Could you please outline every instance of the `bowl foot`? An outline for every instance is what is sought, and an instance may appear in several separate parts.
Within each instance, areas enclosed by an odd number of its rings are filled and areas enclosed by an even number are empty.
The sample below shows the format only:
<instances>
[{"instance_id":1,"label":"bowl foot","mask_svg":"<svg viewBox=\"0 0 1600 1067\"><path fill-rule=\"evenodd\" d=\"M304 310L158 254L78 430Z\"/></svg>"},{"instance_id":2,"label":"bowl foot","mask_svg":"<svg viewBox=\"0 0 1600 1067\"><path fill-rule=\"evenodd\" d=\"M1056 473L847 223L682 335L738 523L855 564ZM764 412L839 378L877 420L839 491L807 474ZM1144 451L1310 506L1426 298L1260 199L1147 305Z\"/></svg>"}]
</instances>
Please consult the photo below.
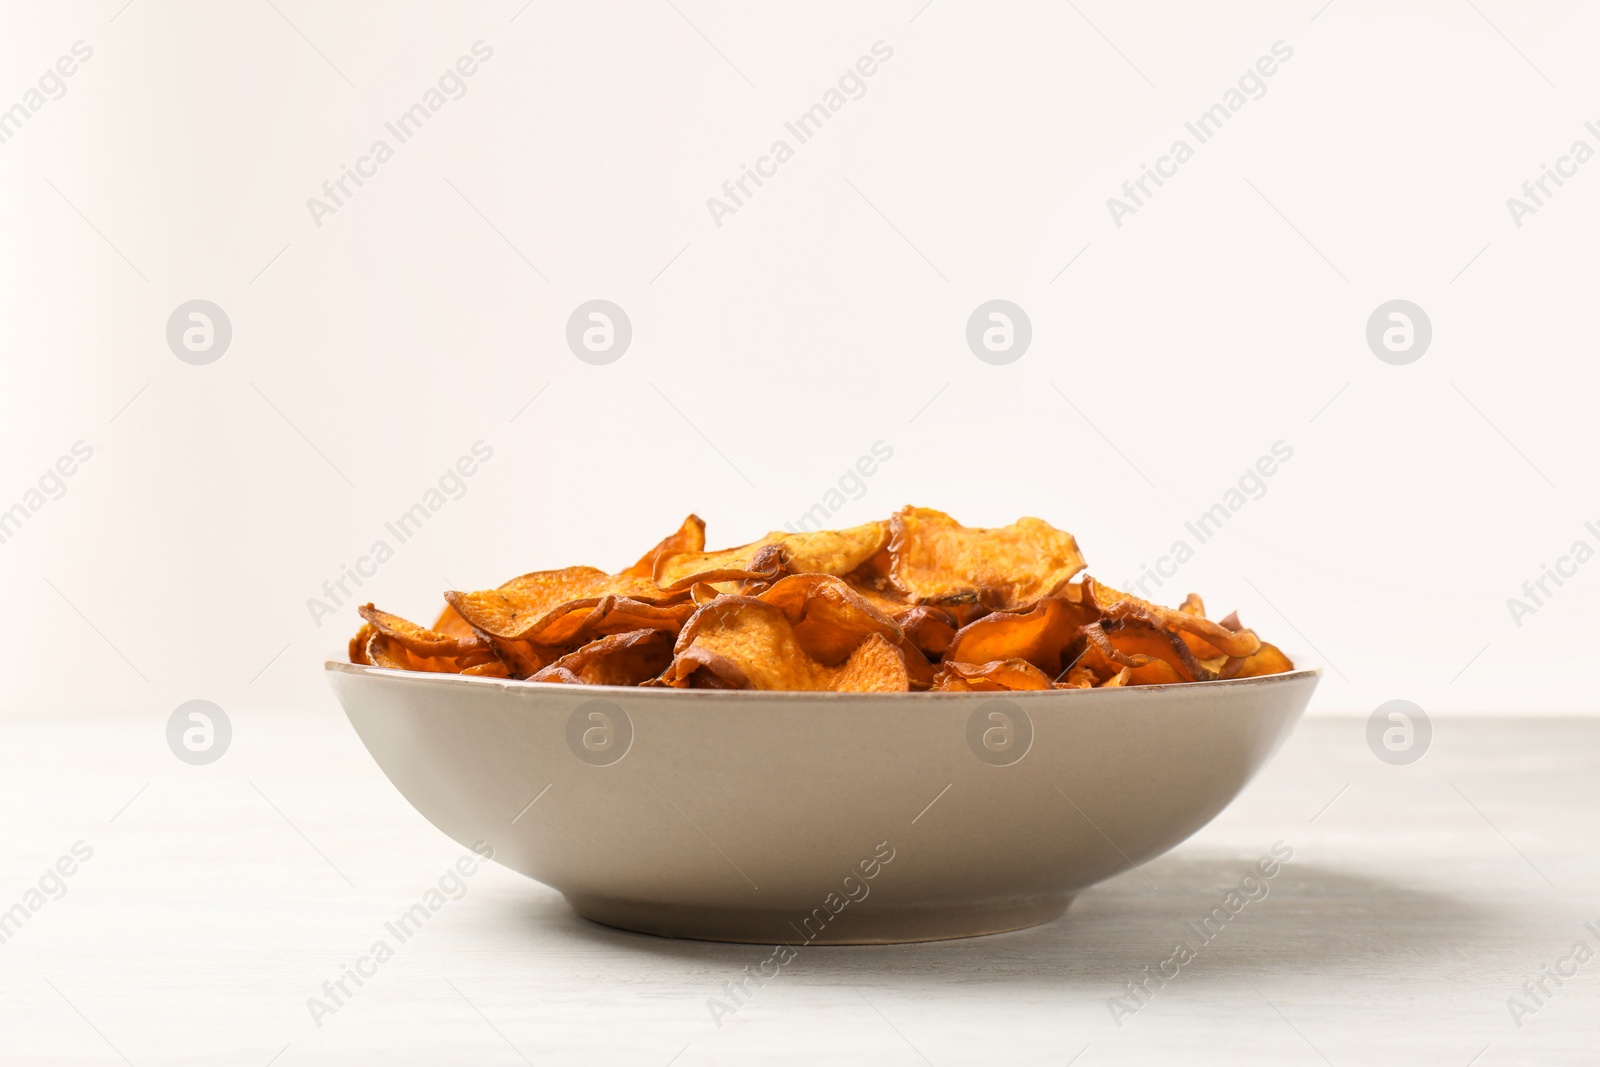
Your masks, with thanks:
<instances>
[{"instance_id":1,"label":"bowl foot","mask_svg":"<svg viewBox=\"0 0 1600 1067\"><path fill-rule=\"evenodd\" d=\"M564 896L580 916L607 926L664 937L724 942L790 946L895 944L963 938L1018 930L1046 923L1061 916L1076 894L1050 894L955 904L876 906L852 902L836 915L820 907L809 914L798 910L768 911L616 900L570 893Z\"/></svg>"}]
</instances>

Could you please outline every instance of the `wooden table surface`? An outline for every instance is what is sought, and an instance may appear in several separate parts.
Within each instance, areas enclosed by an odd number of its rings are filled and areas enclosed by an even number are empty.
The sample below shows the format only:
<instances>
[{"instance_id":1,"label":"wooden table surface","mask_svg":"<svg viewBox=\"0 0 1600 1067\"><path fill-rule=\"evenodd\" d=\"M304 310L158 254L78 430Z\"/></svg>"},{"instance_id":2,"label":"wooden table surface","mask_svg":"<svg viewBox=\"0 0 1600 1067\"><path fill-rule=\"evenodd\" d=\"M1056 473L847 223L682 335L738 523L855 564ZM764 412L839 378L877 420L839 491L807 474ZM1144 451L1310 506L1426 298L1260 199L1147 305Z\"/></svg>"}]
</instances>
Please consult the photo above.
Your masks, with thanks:
<instances>
[{"instance_id":1,"label":"wooden table surface","mask_svg":"<svg viewBox=\"0 0 1600 1067\"><path fill-rule=\"evenodd\" d=\"M1529 1065L1600 1064L1600 949L1600 719L1436 720L1431 750L1412 766L1387 766L1366 748L1364 719L1309 719L1248 791L1209 827L1168 855L1084 893L1061 922L1014 934L928 945L809 949L729 1016L714 1021L708 1003L768 949L662 940L597 927L574 916L557 893L494 865L479 871L403 944L384 926L422 898L463 851L424 822L384 779L336 710L235 714L231 749L210 767L181 764L166 747L164 714L107 718L30 715L0 722L0 1064L523 1064L1015 1064ZM1294 851L1280 873L1206 944L1193 929L1278 841ZM396 947L336 1004L323 992L382 938ZM1125 985L1160 969L1180 940L1196 951L1175 978L1131 1001Z\"/></svg>"}]
</instances>

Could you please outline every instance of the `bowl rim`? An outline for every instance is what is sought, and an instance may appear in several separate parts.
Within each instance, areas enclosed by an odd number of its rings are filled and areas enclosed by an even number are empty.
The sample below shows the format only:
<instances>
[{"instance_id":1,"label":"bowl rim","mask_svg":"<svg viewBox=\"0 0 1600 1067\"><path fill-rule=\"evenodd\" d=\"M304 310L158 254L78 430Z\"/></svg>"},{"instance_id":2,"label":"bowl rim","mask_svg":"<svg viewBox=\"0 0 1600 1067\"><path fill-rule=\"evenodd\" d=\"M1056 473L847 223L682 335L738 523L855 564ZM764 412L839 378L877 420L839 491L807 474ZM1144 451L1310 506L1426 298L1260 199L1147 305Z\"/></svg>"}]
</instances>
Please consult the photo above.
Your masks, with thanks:
<instances>
[{"instance_id":1,"label":"bowl rim","mask_svg":"<svg viewBox=\"0 0 1600 1067\"><path fill-rule=\"evenodd\" d=\"M1089 694L1103 694L1099 699L1130 699L1116 694L1128 694L1277 685L1321 676L1321 667L1305 667L1286 672L1241 678L1079 690L1062 689L964 693L936 692L838 692L825 690L685 689L661 687L585 685L393 669L326 659L323 670L330 675L346 675L404 680L407 684L491 688L512 692L557 693L573 696L585 694L619 694L673 700L734 700L870 702L905 701L944 702L1004 699L1009 700L1087 699Z\"/></svg>"}]
</instances>

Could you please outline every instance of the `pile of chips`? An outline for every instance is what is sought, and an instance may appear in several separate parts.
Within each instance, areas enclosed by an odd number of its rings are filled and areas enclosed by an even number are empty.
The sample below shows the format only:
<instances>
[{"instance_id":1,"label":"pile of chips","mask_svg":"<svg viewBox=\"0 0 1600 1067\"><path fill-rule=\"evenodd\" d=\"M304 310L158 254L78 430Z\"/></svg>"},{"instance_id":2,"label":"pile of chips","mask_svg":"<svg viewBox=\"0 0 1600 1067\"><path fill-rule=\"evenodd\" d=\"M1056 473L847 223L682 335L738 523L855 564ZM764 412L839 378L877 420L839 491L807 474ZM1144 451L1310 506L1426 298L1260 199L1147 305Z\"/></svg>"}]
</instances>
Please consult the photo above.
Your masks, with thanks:
<instances>
[{"instance_id":1,"label":"pile of chips","mask_svg":"<svg viewBox=\"0 0 1600 1067\"><path fill-rule=\"evenodd\" d=\"M751 544L707 553L702 520L695 516L619 574L582 566L526 574L489 591L445 593L447 607L430 629L367 605L360 610L365 622L350 643L350 661L385 668L573 684L779 690L982 692L1153 685L1266 675L1294 669L1287 656L1230 617L1213 622L1194 593L1176 611L1115 590L1088 576L1074 537L1032 517L998 529L967 528L938 510L906 507L887 520L835 531L772 533Z\"/></svg>"}]
</instances>

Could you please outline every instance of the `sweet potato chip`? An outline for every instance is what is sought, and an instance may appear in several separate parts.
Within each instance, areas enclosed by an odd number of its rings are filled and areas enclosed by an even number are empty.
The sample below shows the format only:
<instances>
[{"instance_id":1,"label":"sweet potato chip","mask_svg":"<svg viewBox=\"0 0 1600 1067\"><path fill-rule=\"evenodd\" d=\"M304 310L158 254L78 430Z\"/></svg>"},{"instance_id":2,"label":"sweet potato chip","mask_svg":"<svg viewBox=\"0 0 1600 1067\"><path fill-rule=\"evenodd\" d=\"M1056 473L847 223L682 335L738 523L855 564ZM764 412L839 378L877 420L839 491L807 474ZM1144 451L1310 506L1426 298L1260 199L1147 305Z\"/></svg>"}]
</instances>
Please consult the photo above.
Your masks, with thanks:
<instances>
[{"instance_id":1,"label":"sweet potato chip","mask_svg":"<svg viewBox=\"0 0 1600 1067\"><path fill-rule=\"evenodd\" d=\"M455 636L427 629L393 614L379 610L370 603L359 608L359 612L369 625L388 636L409 651L423 657L457 657L489 648L486 639L468 629L465 636Z\"/></svg>"},{"instance_id":2,"label":"sweet potato chip","mask_svg":"<svg viewBox=\"0 0 1600 1067\"><path fill-rule=\"evenodd\" d=\"M1168 630L1186 632L1205 641L1221 653L1238 657L1248 656L1259 648L1260 640L1249 630L1231 630L1223 625L1200 616L1158 606L1100 583L1086 575L1083 580L1086 597L1105 615L1112 618L1135 618Z\"/></svg>"},{"instance_id":3,"label":"sweet potato chip","mask_svg":"<svg viewBox=\"0 0 1600 1067\"><path fill-rule=\"evenodd\" d=\"M659 629L639 629L606 636L586 644L532 675L530 680L600 685L637 686L661 674L673 660L674 633Z\"/></svg>"},{"instance_id":4,"label":"sweet potato chip","mask_svg":"<svg viewBox=\"0 0 1600 1067\"><path fill-rule=\"evenodd\" d=\"M825 666L833 666L847 659L868 635L876 633L900 649L913 689L928 689L933 681L933 668L919 648L907 637L900 625L872 605L860 592L838 577L820 574L786 576L758 594L758 599L778 606L784 610L803 649Z\"/></svg>"},{"instance_id":5,"label":"sweet potato chip","mask_svg":"<svg viewBox=\"0 0 1600 1067\"><path fill-rule=\"evenodd\" d=\"M563 614L549 613L525 633L522 639L546 646L566 646L591 641L598 637L641 629L668 631L675 637L681 626L695 610L695 605L688 600L666 604L654 604L626 597L606 596L586 608L587 601L578 601L578 606Z\"/></svg>"},{"instance_id":6,"label":"sweet potato chip","mask_svg":"<svg viewBox=\"0 0 1600 1067\"><path fill-rule=\"evenodd\" d=\"M965 626L957 633L945 653L945 659L977 663L1009 659L1025 659L1053 678L1077 657L1084 645L1083 627L1099 619L1099 613L1090 606L1073 603L1063 598L1048 596L1025 611L992 613Z\"/></svg>"},{"instance_id":7,"label":"sweet potato chip","mask_svg":"<svg viewBox=\"0 0 1600 1067\"><path fill-rule=\"evenodd\" d=\"M775 531L750 544L716 552L688 552L662 555L657 560L654 577L662 590L673 591L687 588L697 582L719 582L741 580L771 581L786 573L814 573L838 575L849 574L885 546L888 536L887 523L874 522L842 530L793 533Z\"/></svg>"},{"instance_id":8,"label":"sweet potato chip","mask_svg":"<svg viewBox=\"0 0 1600 1067\"><path fill-rule=\"evenodd\" d=\"M464 675L494 677L509 677L509 671L505 664L497 659L477 665L464 668L460 673Z\"/></svg>"},{"instance_id":9,"label":"sweet potato chip","mask_svg":"<svg viewBox=\"0 0 1600 1067\"><path fill-rule=\"evenodd\" d=\"M560 570L535 572L518 577L495 589L469 593L446 592L446 600L472 627L488 635L510 640L528 639L531 633L555 619L574 611L594 607L607 596L618 596L655 604L682 598L664 594L651 579L635 576L611 575L591 567L573 567Z\"/></svg>"},{"instance_id":10,"label":"sweet potato chip","mask_svg":"<svg viewBox=\"0 0 1600 1067\"><path fill-rule=\"evenodd\" d=\"M1293 671L1294 667L1289 658L1277 648L1269 643L1263 642L1257 651L1246 657L1228 660L1220 673L1223 678L1245 678Z\"/></svg>"},{"instance_id":11,"label":"sweet potato chip","mask_svg":"<svg viewBox=\"0 0 1600 1067\"><path fill-rule=\"evenodd\" d=\"M862 643L833 677L830 688L838 692L904 692L912 687L903 650L892 644L880 634L873 634Z\"/></svg>"},{"instance_id":12,"label":"sweet potato chip","mask_svg":"<svg viewBox=\"0 0 1600 1067\"><path fill-rule=\"evenodd\" d=\"M901 614L895 617L909 641L930 660L941 658L949 647L957 631L954 617L948 612L936 607L923 605L910 607Z\"/></svg>"},{"instance_id":13,"label":"sweet potato chip","mask_svg":"<svg viewBox=\"0 0 1600 1067\"><path fill-rule=\"evenodd\" d=\"M369 665L390 669L432 673L461 673L465 666L474 666L497 661L491 652L486 651L468 663L451 656L433 657L419 654L408 649L400 639L375 627L368 639L364 652Z\"/></svg>"},{"instance_id":14,"label":"sweet potato chip","mask_svg":"<svg viewBox=\"0 0 1600 1067\"><path fill-rule=\"evenodd\" d=\"M1093 670L1085 665L1079 664L1070 668L1066 673L1065 680L1053 683L1053 688L1064 689L1083 689L1096 687L1098 679Z\"/></svg>"},{"instance_id":15,"label":"sweet potato chip","mask_svg":"<svg viewBox=\"0 0 1600 1067\"><path fill-rule=\"evenodd\" d=\"M786 690L906 691L910 682L901 652L880 633L869 633L839 667L826 666L806 653L783 607L750 597L721 597L698 610L679 634L673 662L662 677L670 685L706 685L712 675L723 687Z\"/></svg>"},{"instance_id":16,"label":"sweet potato chip","mask_svg":"<svg viewBox=\"0 0 1600 1067\"><path fill-rule=\"evenodd\" d=\"M950 661L943 663L936 673L932 690L943 692L965 692L1043 690L1052 688L1052 679L1037 667L1023 659L1007 659L978 664Z\"/></svg>"},{"instance_id":17,"label":"sweet potato chip","mask_svg":"<svg viewBox=\"0 0 1600 1067\"><path fill-rule=\"evenodd\" d=\"M663 555L695 554L703 552L705 544L704 533L706 523L696 515L690 514L677 530L652 548L634 564L620 573L619 577L653 578L656 560Z\"/></svg>"},{"instance_id":18,"label":"sweet potato chip","mask_svg":"<svg viewBox=\"0 0 1600 1067\"><path fill-rule=\"evenodd\" d=\"M1168 631L1136 622L1121 622L1108 631L1103 623L1093 623L1083 629L1088 642L1080 662L1104 677L1115 675L1123 668L1131 668L1131 676L1125 684L1138 685L1202 680L1214 677L1198 664L1182 641Z\"/></svg>"},{"instance_id":19,"label":"sweet potato chip","mask_svg":"<svg viewBox=\"0 0 1600 1067\"><path fill-rule=\"evenodd\" d=\"M1098 687L1102 688L1123 687L1131 684L1132 669L1124 667L1115 674L1100 683Z\"/></svg>"},{"instance_id":20,"label":"sweet potato chip","mask_svg":"<svg viewBox=\"0 0 1600 1067\"><path fill-rule=\"evenodd\" d=\"M872 633L878 633L895 644L904 637L900 627L839 578L823 574L810 573L785 577L758 595L757 599L782 609L792 628L796 638L807 654L826 666L838 666Z\"/></svg>"},{"instance_id":21,"label":"sweet potato chip","mask_svg":"<svg viewBox=\"0 0 1600 1067\"><path fill-rule=\"evenodd\" d=\"M1064 586L1085 565L1073 536L1035 518L1024 518L1007 527L994 529L966 528L944 512L906 506L890 519L891 576L894 584L919 603L960 603L969 597L990 610L1023 608Z\"/></svg>"}]
</instances>

